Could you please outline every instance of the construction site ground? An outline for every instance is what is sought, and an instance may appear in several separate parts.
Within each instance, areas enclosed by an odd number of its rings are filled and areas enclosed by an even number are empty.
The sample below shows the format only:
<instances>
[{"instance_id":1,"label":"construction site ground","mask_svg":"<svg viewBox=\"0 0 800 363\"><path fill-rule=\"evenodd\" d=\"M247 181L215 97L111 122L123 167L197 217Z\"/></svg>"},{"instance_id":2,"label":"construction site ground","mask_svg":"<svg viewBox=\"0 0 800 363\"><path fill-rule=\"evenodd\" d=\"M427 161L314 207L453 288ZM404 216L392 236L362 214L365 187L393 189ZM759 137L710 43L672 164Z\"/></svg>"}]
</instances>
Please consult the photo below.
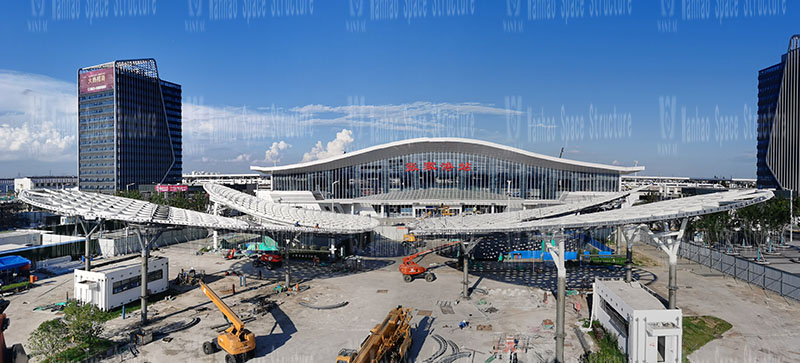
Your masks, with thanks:
<instances>
[{"instance_id":1,"label":"construction site ground","mask_svg":"<svg viewBox=\"0 0 800 363\"><path fill-rule=\"evenodd\" d=\"M208 239L160 248L151 255L169 257L171 280L183 269L205 270L208 284L244 319L256 317L245 325L255 333L258 345L254 362L333 362L341 348L357 348L374 326L382 321L391 308L400 305L412 308L414 333L410 361L424 361L440 348L434 333L455 344L459 350L473 352L473 356L459 361L483 362L510 337L518 341L520 362L541 362L554 360L555 330L550 324L555 321L556 304L551 292L556 273L549 268L540 271L514 269L470 274L470 285L475 288L469 300L460 299L462 272L446 264L452 260L436 255L428 255L420 262L424 266L433 265L437 279L430 283L420 279L406 284L397 269L401 257L373 257L364 259L364 270L355 272L334 271L331 266L318 266L309 261L291 261L292 280L308 290L272 295L273 286L283 282L283 268L271 271L261 269L262 279L247 259L227 260L215 253L196 254L201 248L211 243ZM689 357L692 362L767 362L798 361L796 325L800 320L800 305L728 277L723 277L680 260L678 303L686 315L713 315L732 323L734 327L722 337L699 349ZM212 340L218 333L212 327L225 325L225 318L196 286L154 302L149 307L151 322L146 328L157 331L165 326L200 318L198 325L168 335L138 348L138 355L128 351L112 357L108 361L156 362L184 361L224 362L224 352L206 356L201 350L202 342ZM35 307L63 301L72 294L73 278L68 274L54 277L42 277L34 289L7 298L12 302L7 311L13 323L6 333L7 343L26 342L31 332L43 321L57 317L59 312L33 311ZM584 351L574 329L589 315L584 294L567 296L567 314L565 354L568 361L577 361ZM666 297L667 268L661 253L652 247L643 246L636 251L655 263L651 266L636 267L635 276ZM140 315L134 311L126 319L116 318L107 323L105 337L124 342L138 326ZM594 275L620 276L620 269L577 268L570 272L571 286L591 280ZM267 313L253 314L254 305L245 301L258 296L274 299L278 306ZM347 306L328 310L319 310L299 305L325 306L347 301ZM234 271L247 275L247 287L240 287L240 278L224 271ZM468 328L458 328L461 320L469 322ZM453 354L449 348L442 357Z\"/></svg>"}]
</instances>

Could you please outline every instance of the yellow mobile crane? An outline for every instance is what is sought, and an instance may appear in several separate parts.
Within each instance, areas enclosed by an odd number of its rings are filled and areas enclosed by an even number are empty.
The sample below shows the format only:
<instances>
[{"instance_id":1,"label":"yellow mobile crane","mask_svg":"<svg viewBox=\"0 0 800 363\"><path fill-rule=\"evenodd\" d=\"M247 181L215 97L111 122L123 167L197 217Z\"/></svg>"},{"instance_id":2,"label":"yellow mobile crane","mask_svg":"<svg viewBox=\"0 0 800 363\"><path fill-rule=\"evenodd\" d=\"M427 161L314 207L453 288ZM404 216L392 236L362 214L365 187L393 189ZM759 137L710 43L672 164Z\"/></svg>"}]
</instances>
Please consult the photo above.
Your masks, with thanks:
<instances>
[{"instance_id":1,"label":"yellow mobile crane","mask_svg":"<svg viewBox=\"0 0 800 363\"><path fill-rule=\"evenodd\" d=\"M200 281L200 286L205 295L209 298L231 323L231 326L218 335L216 339L203 343L203 352L206 354L213 354L221 349L226 351L225 363L236 363L243 362L254 357L256 343L254 334L245 328L244 324L237 314L232 311L228 305L224 303L213 290L202 281Z\"/></svg>"},{"instance_id":2,"label":"yellow mobile crane","mask_svg":"<svg viewBox=\"0 0 800 363\"><path fill-rule=\"evenodd\" d=\"M376 326L371 330L370 334L362 343L358 351L351 349L343 349L339 352L336 363L347 363L408 362L408 358L407 353L412 344L412 339L410 325L411 316L410 309L399 306L391 310L384 321Z\"/></svg>"}]
</instances>

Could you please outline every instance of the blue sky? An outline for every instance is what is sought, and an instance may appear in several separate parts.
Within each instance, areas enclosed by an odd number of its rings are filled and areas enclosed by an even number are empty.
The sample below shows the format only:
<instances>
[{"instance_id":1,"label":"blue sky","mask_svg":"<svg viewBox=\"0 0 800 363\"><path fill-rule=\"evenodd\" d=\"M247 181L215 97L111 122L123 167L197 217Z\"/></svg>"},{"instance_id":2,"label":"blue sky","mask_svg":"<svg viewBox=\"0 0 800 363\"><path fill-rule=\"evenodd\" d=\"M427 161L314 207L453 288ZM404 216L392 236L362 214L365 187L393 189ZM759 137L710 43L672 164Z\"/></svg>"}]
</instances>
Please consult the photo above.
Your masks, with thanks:
<instances>
[{"instance_id":1,"label":"blue sky","mask_svg":"<svg viewBox=\"0 0 800 363\"><path fill-rule=\"evenodd\" d=\"M730 1L580 1L511 0L507 1L456 0L398 1L226 0L199 1L131 0L87 1L35 0L0 2L0 93L0 176L44 174L76 174L76 69L116 59L156 58L162 78L182 84L184 99L184 171L247 172L251 164L291 163L408 137L463 136L478 138L555 156L564 147L564 157L601 163L646 166L648 175L755 177L755 127L757 71L778 62L792 34L800 32L800 4L776 1Z\"/></svg>"}]
</instances>

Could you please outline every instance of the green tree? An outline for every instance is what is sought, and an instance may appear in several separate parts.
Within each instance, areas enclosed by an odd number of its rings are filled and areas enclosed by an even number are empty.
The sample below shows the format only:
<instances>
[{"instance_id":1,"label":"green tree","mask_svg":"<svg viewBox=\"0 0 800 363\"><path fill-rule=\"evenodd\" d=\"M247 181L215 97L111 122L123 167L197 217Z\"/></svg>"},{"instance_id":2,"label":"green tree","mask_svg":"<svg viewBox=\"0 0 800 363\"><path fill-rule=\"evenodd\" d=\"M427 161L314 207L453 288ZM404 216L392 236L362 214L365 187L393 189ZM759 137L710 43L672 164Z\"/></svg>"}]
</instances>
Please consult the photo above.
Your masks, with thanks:
<instances>
[{"instance_id":1,"label":"green tree","mask_svg":"<svg viewBox=\"0 0 800 363\"><path fill-rule=\"evenodd\" d=\"M66 350L69 346L67 326L61 319L54 319L43 322L32 332L28 340L28 347L30 354L42 357L42 360L52 357Z\"/></svg>"},{"instance_id":2,"label":"green tree","mask_svg":"<svg viewBox=\"0 0 800 363\"><path fill-rule=\"evenodd\" d=\"M107 319L107 313L101 310L94 305L90 304L80 304L74 300L70 300L64 308L64 322L66 326L68 334L76 344L91 344L97 342L104 329L104 324Z\"/></svg>"},{"instance_id":3,"label":"green tree","mask_svg":"<svg viewBox=\"0 0 800 363\"><path fill-rule=\"evenodd\" d=\"M118 191L116 194L117 196L127 198L133 199L142 200L142 196L140 192L137 190L132 190L128 191Z\"/></svg>"}]
</instances>

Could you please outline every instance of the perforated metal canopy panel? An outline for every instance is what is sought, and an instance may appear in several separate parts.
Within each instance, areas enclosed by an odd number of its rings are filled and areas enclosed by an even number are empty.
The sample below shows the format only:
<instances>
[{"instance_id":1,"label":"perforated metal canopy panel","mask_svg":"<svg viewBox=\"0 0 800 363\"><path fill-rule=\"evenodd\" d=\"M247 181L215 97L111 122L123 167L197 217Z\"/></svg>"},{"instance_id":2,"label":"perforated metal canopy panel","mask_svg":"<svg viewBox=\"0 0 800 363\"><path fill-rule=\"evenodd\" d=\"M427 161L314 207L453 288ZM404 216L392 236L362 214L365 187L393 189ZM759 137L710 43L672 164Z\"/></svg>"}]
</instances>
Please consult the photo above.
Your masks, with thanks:
<instances>
[{"instance_id":1,"label":"perforated metal canopy panel","mask_svg":"<svg viewBox=\"0 0 800 363\"><path fill-rule=\"evenodd\" d=\"M328 212L296 207L285 204L275 203L252 196L218 184L207 183L202 186L209 195L211 201L218 203L230 208L274 224L292 226L298 223L301 227L317 229L331 233L358 233L372 230L379 225L378 221L371 217Z\"/></svg>"},{"instance_id":2,"label":"perforated metal canopy panel","mask_svg":"<svg viewBox=\"0 0 800 363\"><path fill-rule=\"evenodd\" d=\"M577 212L611 203L627 197L631 192L622 192L600 197L591 198L586 200L567 204L517 211L488 214L442 217L432 217L421 219L409 225L410 228L423 230L434 229L440 229L489 228L498 224L520 223L520 222L554 217Z\"/></svg>"},{"instance_id":3,"label":"perforated metal canopy panel","mask_svg":"<svg viewBox=\"0 0 800 363\"><path fill-rule=\"evenodd\" d=\"M254 224L243 220L178 208L155 204L139 200L96 193L82 192L75 189L64 189L58 190L39 189L35 190L24 190L19 194L19 199L26 203L39 208L51 211L57 214L67 216L80 216L87 219L96 219L115 220L134 223L189 226L228 230L309 232L326 232L320 230L267 223Z\"/></svg>"},{"instance_id":4,"label":"perforated metal canopy panel","mask_svg":"<svg viewBox=\"0 0 800 363\"><path fill-rule=\"evenodd\" d=\"M446 226L442 227L422 225L414 230L414 234L425 235L506 232L539 231L547 231L563 229L610 227L680 219L742 208L769 200L775 195L769 190L746 189L721 192L676 199L593 213L555 217L522 222L518 220L500 221L493 223L480 223L473 225ZM490 217L492 215L483 215L475 217Z\"/></svg>"}]
</instances>

